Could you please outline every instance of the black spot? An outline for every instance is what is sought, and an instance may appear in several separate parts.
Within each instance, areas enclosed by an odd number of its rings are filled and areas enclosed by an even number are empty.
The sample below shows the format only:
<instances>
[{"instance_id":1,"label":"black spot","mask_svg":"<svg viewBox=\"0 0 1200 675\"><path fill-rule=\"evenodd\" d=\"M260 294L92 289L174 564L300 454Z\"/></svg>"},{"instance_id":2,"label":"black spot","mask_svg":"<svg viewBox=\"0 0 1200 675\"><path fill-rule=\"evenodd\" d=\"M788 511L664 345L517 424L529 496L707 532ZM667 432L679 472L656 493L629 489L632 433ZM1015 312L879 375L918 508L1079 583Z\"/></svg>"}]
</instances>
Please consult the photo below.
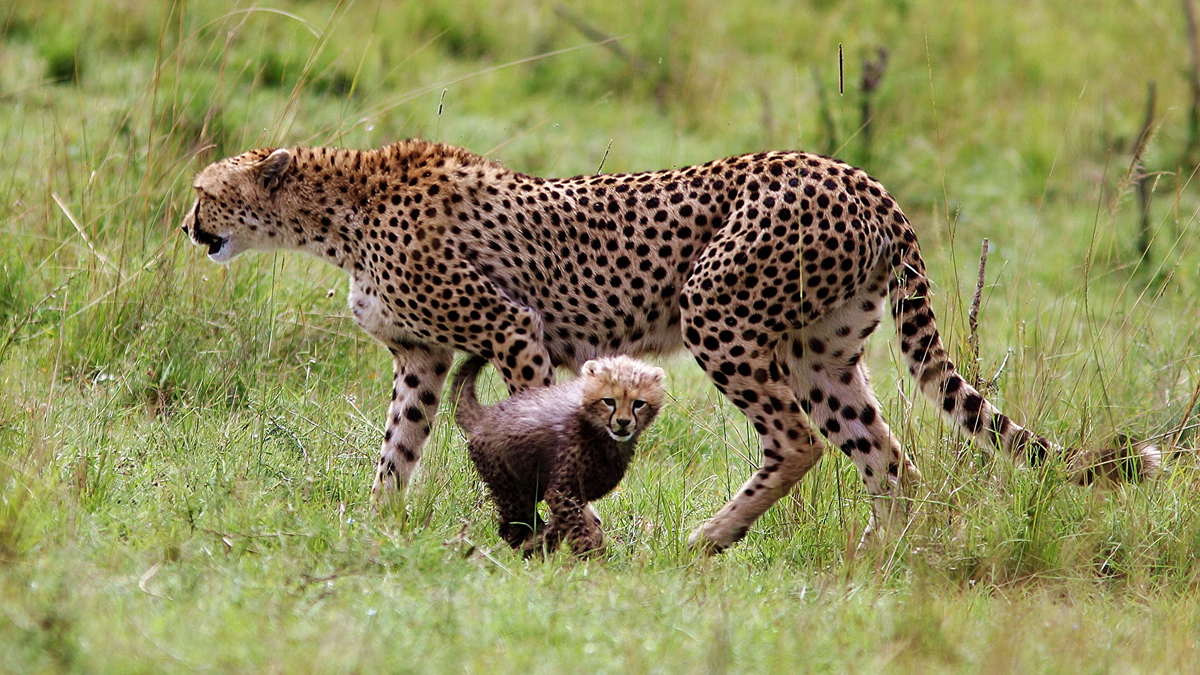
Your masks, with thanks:
<instances>
[{"instance_id":1,"label":"black spot","mask_svg":"<svg viewBox=\"0 0 1200 675\"><path fill-rule=\"evenodd\" d=\"M970 393L963 401L963 409L970 413L976 413L981 409L983 402L983 398L977 393Z\"/></svg>"},{"instance_id":2,"label":"black spot","mask_svg":"<svg viewBox=\"0 0 1200 675\"><path fill-rule=\"evenodd\" d=\"M955 375L947 380L945 387L945 392L947 395L951 395L958 391L963 383L962 377Z\"/></svg>"}]
</instances>

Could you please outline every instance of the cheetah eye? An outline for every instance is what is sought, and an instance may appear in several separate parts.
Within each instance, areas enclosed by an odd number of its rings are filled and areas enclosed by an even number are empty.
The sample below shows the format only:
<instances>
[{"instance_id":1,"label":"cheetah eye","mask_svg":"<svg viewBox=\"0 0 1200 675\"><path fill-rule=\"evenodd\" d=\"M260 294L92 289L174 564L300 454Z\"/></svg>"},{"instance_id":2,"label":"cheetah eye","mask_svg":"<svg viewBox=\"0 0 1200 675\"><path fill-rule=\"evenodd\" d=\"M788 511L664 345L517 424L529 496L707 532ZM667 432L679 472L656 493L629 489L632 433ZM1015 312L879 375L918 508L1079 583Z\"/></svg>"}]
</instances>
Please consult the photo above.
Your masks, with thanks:
<instances>
[{"instance_id":1,"label":"cheetah eye","mask_svg":"<svg viewBox=\"0 0 1200 675\"><path fill-rule=\"evenodd\" d=\"M634 400L632 404L632 409L635 411L639 410L645 406L646 402L642 400Z\"/></svg>"},{"instance_id":2,"label":"cheetah eye","mask_svg":"<svg viewBox=\"0 0 1200 675\"><path fill-rule=\"evenodd\" d=\"M602 403L611 409L615 409L616 405L616 401L611 398L603 398Z\"/></svg>"}]
</instances>

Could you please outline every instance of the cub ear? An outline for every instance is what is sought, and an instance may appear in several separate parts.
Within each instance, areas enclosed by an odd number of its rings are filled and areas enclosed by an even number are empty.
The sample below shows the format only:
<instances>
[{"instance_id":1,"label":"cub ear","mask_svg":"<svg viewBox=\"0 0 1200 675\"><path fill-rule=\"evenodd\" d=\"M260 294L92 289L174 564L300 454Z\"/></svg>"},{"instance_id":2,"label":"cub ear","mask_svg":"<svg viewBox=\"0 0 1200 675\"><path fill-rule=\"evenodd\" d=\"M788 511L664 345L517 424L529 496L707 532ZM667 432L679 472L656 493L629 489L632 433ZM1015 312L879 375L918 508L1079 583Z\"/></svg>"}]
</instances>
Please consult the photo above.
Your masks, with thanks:
<instances>
[{"instance_id":1,"label":"cub ear","mask_svg":"<svg viewBox=\"0 0 1200 675\"><path fill-rule=\"evenodd\" d=\"M282 148L274 151L267 157L254 166L259 183L268 190L275 190L281 183L283 178L291 164L292 156L288 150Z\"/></svg>"},{"instance_id":2,"label":"cub ear","mask_svg":"<svg viewBox=\"0 0 1200 675\"><path fill-rule=\"evenodd\" d=\"M665 371L660 367L654 367L651 371L652 376L656 383L662 383L665 378Z\"/></svg>"},{"instance_id":3,"label":"cub ear","mask_svg":"<svg viewBox=\"0 0 1200 675\"><path fill-rule=\"evenodd\" d=\"M599 371L599 363L595 360L589 360L583 364L580 373L581 376L588 377L595 376Z\"/></svg>"}]
</instances>

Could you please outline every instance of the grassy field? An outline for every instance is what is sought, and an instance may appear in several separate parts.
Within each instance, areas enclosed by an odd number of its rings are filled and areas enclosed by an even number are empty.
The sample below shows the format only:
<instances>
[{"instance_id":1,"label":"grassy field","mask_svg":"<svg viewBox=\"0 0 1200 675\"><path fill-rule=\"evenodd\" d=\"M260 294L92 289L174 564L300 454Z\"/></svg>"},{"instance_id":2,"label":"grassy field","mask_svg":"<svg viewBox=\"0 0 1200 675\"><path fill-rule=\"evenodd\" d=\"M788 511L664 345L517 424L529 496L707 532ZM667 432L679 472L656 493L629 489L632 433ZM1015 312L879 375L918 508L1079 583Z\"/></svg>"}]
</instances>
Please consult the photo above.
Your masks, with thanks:
<instances>
[{"instance_id":1,"label":"grassy field","mask_svg":"<svg viewBox=\"0 0 1200 675\"><path fill-rule=\"evenodd\" d=\"M1194 429L1200 418L1200 241L1189 145L1186 23L1180 3L1135 0L942 3L920 0L725 3L718 0L584 1L563 10L550 1L141 3L133 0L11 1L0 5L0 569L0 672L1140 672L1194 672L1200 668L1200 473ZM867 353L885 413L925 475L910 528L882 546L855 554L868 509L852 465L834 452L737 547L716 559L696 558L683 545L689 531L721 505L758 462L755 434L684 356L668 361L670 401L620 489L598 505L612 546L602 559L521 560L496 537L489 504L448 415L440 419L402 517L377 516L368 497L391 377L389 356L352 324L342 274L298 255L252 255L220 268L178 232L192 174L210 160L263 144L376 146L413 135L462 145L530 173L559 176L680 166L737 153L792 146L840 155L879 176L905 208L921 235L944 339L966 371L979 373L1004 411L1064 444L1098 446L1118 431L1159 437L1168 457L1164 477L1146 486L1076 489L1059 466L1029 471L957 438L898 371L896 341L885 323ZM1156 85L1157 108L1142 165L1152 194L1146 254L1141 253L1133 163L1150 81ZM967 316L983 237L991 242L981 313L979 362L969 354ZM863 62L889 50L869 129L862 128Z\"/></svg>"}]
</instances>

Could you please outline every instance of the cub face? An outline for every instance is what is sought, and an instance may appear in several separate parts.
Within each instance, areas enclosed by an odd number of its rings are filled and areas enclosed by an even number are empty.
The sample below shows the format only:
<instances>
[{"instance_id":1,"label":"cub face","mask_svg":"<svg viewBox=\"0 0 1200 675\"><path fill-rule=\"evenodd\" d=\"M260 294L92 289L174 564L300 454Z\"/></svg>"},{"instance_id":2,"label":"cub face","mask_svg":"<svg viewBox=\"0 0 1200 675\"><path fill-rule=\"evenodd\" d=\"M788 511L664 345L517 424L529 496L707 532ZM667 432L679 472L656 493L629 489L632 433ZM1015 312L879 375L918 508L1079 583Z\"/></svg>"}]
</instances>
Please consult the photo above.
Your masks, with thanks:
<instances>
[{"instance_id":1,"label":"cub face","mask_svg":"<svg viewBox=\"0 0 1200 675\"><path fill-rule=\"evenodd\" d=\"M206 246L211 260L222 264L249 249L267 250L289 246L291 237L282 227L278 215L278 188L291 165L291 153L284 149L273 150L260 149L210 164L195 179L192 185L197 194L197 199L184 218L182 228L195 244Z\"/></svg>"},{"instance_id":2,"label":"cub face","mask_svg":"<svg viewBox=\"0 0 1200 675\"><path fill-rule=\"evenodd\" d=\"M628 357L620 356L592 360L585 363L581 370L581 377L585 379L583 399L584 412L594 420L598 426L603 426L611 438L619 442L631 441L651 423L661 407L664 395L663 389L664 371L660 368L652 366Z\"/></svg>"}]
</instances>

